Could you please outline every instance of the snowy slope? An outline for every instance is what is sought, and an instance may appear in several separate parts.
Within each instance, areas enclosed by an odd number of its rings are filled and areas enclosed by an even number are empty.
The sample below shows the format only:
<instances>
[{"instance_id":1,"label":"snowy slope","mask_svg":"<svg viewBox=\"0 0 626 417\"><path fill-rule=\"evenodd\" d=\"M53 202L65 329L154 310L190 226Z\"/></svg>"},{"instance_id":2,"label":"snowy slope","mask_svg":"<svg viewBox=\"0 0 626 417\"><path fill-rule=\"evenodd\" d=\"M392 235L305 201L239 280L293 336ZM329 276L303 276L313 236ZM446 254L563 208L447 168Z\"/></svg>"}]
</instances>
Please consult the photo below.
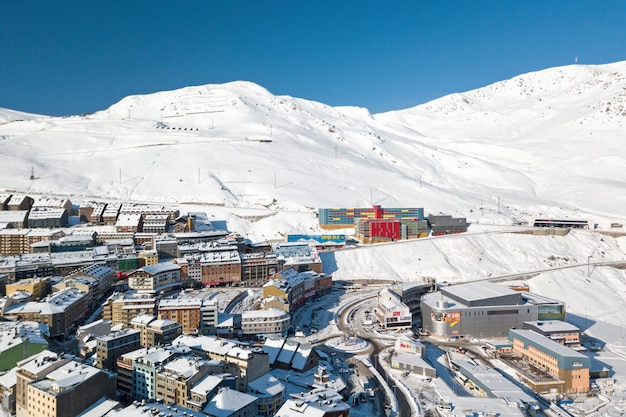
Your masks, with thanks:
<instances>
[{"instance_id":1,"label":"snowy slope","mask_svg":"<svg viewBox=\"0 0 626 417\"><path fill-rule=\"evenodd\" d=\"M42 117L22 118L0 115L7 122L0 125L0 189L16 190L33 194L51 192L83 198L117 199L212 205L216 216L234 223L244 235L271 238L281 233L318 231L314 213L317 207L366 206L376 203L389 207L419 206L430 212L464 216L474 222L506 225L546 214L587 218L605 228L612 222L623 222L626 149L621 144L626 113L626 62L600 66L573 65L526 74L473 91L451 95L410 109L374 115L361 108L337 107L286 96L275 96L256 84L245 82L200 86L125 98L108 109L89 115L60 118ZM28 180L33 169L37 180Z\"/></svg>"}]
</instances>

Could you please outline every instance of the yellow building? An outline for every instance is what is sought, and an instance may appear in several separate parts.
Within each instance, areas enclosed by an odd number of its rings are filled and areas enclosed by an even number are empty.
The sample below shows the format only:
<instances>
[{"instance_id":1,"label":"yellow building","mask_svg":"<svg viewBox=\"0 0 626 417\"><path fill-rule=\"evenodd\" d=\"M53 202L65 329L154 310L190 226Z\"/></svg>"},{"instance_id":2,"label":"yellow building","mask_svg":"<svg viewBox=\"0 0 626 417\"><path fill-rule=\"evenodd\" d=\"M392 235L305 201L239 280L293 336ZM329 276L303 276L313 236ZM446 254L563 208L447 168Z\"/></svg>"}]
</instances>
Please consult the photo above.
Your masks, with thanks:
<instances>
[{"instance_id":1,"label":"yellow building","mask_svg":"<svg viewBox=\"0 0 626 417\"><path fill-rule=\"evenodd\" d=\"M103 303L103 319L111 321L113 325L122 324L127 327L130 327L131 320L138 315L143 314L156 315L156 298L150 294L124 293L126 294L115 293Z\"/></svg>"},{"instance_id":2,"label":"yellow building","mask_svg":"<svg viewBox=\"0 0 626 417\"><path fill-rule=\"evenodd\" d=\"M33 300L39 300L47 295L47 288L48 278L31 278L29 279L25 279L6 285L6 295L10 296L17 291L25 291L31 294Z\"/></svg>"},{"instance_id":3,"label":"yellow building","mask_svg":"<svg viewBox=\"0 0 626 417\"><path fill-rule=\"evenodd\" d=\"M158 253L156 250L148 250L144 251L140 251L138 255L140 259L143 259L144 263L142 264L146 266L150 265L154 265L158 263L159 262Z\"/></svg>"}]
</instances>

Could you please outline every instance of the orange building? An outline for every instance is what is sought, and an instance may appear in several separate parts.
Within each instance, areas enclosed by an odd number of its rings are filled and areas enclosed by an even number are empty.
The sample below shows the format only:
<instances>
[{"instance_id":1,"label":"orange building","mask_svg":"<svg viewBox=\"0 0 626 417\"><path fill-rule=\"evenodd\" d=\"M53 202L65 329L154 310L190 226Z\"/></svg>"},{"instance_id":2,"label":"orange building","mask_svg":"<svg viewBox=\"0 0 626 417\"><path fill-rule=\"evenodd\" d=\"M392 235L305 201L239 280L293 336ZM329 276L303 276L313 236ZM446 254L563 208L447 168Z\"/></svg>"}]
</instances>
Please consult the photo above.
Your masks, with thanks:
<instances>
[{"instance_id":1,"label":"orange building","mask_svg":"<svg viewBox=\"0 0 626 417\"><path fill-rule=\"evenodd\" d=\"M523 381L536 391L540 393L555 389L565 393L587 393L590 389L589 372L590 374L591 361L589 357L565 346L531 330L511 329L508 338L513 344L513 352L520 355L537 368L553 378L549 378L528 374L521 375Z\"/></svg>"}]
</instances>

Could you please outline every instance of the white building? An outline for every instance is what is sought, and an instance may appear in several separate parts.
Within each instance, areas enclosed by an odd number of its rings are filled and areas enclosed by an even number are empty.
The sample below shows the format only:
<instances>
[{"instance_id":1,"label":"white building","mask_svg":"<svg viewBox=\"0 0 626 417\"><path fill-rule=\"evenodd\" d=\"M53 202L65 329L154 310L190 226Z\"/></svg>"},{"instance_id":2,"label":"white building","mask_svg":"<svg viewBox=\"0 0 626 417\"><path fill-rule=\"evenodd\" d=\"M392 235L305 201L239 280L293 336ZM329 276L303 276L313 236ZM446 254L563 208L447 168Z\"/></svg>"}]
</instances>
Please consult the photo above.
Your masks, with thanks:
<instances>
[{"instance_id":1,"label":"white building","mask_svg":"<svg viewBox=\"0 0 626 417\"><path fill-rule=\"evenodd\" d=\"M375 310L375 313L379 323L383 328L392 329L408 329L412 327L412 317L410 309L407 305L403 303L398 295L387 289L383 289L378 294L378 304Z\"/></svg>"},{"instance_id":2,"label":"white building","mask_svg":"<svg viewBox=\"0 0 626 417\"><path fill-rule=\"evenodd\" d=\"M248 383L247 393L258 397L256 417L269 417L274 416L277 411L282 405L284 401L284 393L285 387L278 379L270 374L266 374Z\"/></svg>"},{"instance_id":3,"label":"white building","mask_svg":"<svg viewBox=\"0 0 626 417\"><path fill-rule=\"evenodd\" d=\"M153 265L149 265L134 271L128 275L128 282L129 288L142 292L155 293L162 291L167 291L176 289L181 286L180 271L180 266L170 262L166 262Z\"/></svg>"},{"instance_id":4,"label":"white building","mask_svg":"<svg viewBox=\"0 0 626 417\"><path fill-rule=\"evenodd\" d=\"M260 310L244 311L242 314L242 333L244 337L264 340L265 339L272 336L287 336L288 330L290 326L291 320L290 314L283 310L276 308L272 308L265 310Z\"/></svg>"}]
</instances>

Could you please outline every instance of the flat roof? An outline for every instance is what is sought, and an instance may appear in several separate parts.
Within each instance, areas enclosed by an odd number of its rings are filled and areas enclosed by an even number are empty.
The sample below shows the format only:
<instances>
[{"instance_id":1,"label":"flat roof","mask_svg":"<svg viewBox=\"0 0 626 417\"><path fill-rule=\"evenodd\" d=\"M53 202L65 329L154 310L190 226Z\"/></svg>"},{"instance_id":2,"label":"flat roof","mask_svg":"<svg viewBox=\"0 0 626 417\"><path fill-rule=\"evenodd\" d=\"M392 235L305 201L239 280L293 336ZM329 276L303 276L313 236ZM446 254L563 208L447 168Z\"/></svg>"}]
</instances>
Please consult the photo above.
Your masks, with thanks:
<instances>
[{"instance_id":1,"label":"flat roof","mask_svg":"<svg viewBox=\"0 0 626 417\"><path fill-rule=\"evenodd\" d=\"M564 321L556 320L549 320L547 321L529 321L524 323L535 327L545 332L576 332L581 330L578 327L570 323Z\"/></svg>"},{"instance_id":2,"label":"flat roof","mask_svg":"<svg viewBox=\"0 0 626 417\"><path fill-rule=\"evenodd\" d=\"M441 292L445 295L454 297L468 302L468 304L472 302L486 299L514 295L520 293L505 286L492 283L488 281L478 281L467 283L447 286L441 288Z\"/></svg>"}]
</instances>

